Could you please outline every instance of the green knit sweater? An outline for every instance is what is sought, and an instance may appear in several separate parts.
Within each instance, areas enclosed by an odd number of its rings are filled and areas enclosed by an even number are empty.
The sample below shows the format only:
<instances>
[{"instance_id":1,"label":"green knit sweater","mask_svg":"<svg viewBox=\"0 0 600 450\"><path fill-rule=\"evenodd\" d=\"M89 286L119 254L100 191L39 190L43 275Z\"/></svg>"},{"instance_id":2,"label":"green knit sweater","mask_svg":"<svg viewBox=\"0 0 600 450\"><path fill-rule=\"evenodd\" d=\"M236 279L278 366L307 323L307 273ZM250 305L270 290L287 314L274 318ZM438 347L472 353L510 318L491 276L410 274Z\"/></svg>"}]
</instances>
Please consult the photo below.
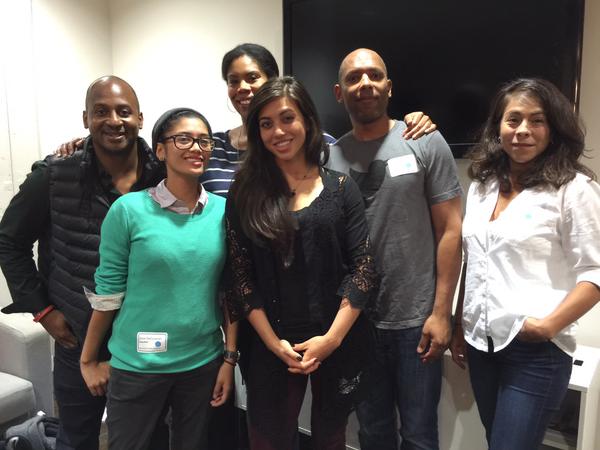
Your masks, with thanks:
<instances>
[{"instance_id":1,"label":"green knit sweater","mask_svg":"<svg viewBox=\"0 0 600 450\"><path fill-rule=\"evenodd\" d=\"M217 298L218 287L225 256L224 215L225 199L209 193L208 203L200 214L182 215L161 208L149 195L146 190L121 196L111 207L102 225L100 249L100 263L95 275L97 294L104 295L125 292L122 306L115 318L109 349L112 355L111 364L115 368L137 372L158 373L172 373L190 370L210 362L223 351L221 327L222 317Z\"/></svg>"}]
</instances>

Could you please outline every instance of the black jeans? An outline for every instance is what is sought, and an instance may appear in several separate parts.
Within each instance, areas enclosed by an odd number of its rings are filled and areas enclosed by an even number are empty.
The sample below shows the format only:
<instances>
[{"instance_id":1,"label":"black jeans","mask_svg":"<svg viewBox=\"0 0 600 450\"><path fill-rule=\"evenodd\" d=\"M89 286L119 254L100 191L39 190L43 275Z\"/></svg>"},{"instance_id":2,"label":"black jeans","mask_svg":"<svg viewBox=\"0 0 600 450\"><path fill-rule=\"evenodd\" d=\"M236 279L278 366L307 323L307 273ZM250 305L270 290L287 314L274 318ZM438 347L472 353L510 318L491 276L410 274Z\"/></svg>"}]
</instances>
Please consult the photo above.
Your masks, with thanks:
<instances>
[{"instance_id":1,"label":"black jeans","mask_svg":"<svg viewBox=\"0 0 600 450\"><path fill-rule=\"evenodd\" d=\"M350 412L349 407L332 408L323 401L323 366L309 376L289 373L287 367L279 358L269 351L258 337L254 336L252 343L252 360L249 364L246 381L249 442L251 450L294 450L298 448L298 419L308 382L310 377L312 395L311 412L311 438L312 448L316 450L345 450L345 434L348 416Z\"/></svg>"},{"instance_id":2,"label":"black jeans","mask_svg":"<svg viewBox=\"0 0 600 450\"><path fill-rule=\"evenodd\" d=\"M189 371L174 373L138 373L112 368L108 389L108 418L109 448L116 450L146 450L151 448L151 430L167 409L171 407L171 448L179 450L198 450L207 448L207 428L213 408L210 404L215 381L222 362L220 357L204 365Z\"/></svg>"},{"instance_id":3,"label":"black jeans","mask_svg":"<svg viewBox=\"0 0 600 450\"><path fill-rule=\"evenodd\" d=\"M79 365L80 349L68 350L57 344L55 344L54 367L54 392L59 411L60 424L57 439L57 450L98 450L98 440L103 412L105 407L106 397L95 397L91 395L82 377Z\"/></svg>"},{"instance_id":4,"label":"black jeans","mask_svg":"<svg viewBox=\"0 0 600 450\"><path fill-rule=\"evenodd\" d=\"M56 450L98 450L101 421L106 403L106 397L95 397L91 395L81 375L79 363L81 348L71 350L63 348L59 344L55 344L54 369L54 394L59 410L59 419L60 419ZM167 411L164 411L153 432L150 448L152 450L169 450L169 429L164 419Z\"/></svg>"}]
</instances>

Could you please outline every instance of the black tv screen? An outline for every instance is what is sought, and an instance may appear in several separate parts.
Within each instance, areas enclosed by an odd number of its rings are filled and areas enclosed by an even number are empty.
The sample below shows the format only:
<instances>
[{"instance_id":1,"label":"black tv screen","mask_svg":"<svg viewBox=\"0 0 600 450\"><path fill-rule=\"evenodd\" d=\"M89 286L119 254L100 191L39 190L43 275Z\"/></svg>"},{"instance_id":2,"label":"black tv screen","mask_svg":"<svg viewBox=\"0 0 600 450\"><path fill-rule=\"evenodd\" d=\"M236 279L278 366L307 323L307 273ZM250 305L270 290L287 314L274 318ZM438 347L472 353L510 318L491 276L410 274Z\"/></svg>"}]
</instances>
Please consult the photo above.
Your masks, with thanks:
<instances>
[{"instance_id":1,"label":"black tv screen","mask_svg":"<svg viewBox=\"0 0 600 450\"><path fill-rule=\"evenodd\" d=\"M317 105L325 130L338 137L348 131L351 126L343 107L336 102L333 93L339 65L344 56L355 48L364 47L374 49L383 57L393 84L389 113L392 118L402 118L406 112L422 110L432 117L450 145L456 157L460 156L475 139L487 115L492 96L503 83L518 77L541 77L552 81L577 107L583 31L584 0L288 0L284 0L284 50L285 72L294 76L305 84Z\"/></svg>"}]
</instances>

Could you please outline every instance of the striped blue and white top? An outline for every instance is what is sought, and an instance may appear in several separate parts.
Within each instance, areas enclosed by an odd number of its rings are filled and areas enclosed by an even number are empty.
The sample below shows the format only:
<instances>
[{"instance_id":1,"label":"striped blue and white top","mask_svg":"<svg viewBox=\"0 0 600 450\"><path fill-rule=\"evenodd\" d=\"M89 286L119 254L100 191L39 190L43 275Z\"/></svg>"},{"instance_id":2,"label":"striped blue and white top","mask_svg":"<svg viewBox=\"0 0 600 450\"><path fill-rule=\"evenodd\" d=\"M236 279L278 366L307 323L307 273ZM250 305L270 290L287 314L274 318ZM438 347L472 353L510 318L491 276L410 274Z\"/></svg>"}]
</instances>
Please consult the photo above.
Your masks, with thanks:
<instances>
[{"instance_id":1,"label":"striped blue and white top","mask_svg":"<svg viewBox=\"0 0 600 450\"><path fill-rule=\"evenodd\" d=\"M229 138L229 131L214 133L215 146L211 155L208 166L204 173L199 180L206 190L215 194L226 197L236 172L241 165L240 152L237 148L233 147Z\"/></svg>"}]
</instances>

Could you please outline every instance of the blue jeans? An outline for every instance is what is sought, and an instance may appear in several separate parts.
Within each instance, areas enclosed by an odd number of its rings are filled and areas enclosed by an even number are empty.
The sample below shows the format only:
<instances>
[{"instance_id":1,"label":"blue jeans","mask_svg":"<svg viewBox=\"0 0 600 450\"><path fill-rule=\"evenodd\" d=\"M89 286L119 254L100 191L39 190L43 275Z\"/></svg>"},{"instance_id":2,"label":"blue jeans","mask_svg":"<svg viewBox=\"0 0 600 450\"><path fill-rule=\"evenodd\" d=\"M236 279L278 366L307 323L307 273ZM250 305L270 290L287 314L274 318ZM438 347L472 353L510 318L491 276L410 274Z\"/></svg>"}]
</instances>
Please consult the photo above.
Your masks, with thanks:
<instances>
[{"instance_id":1,"label":"blue jeans","mask_svg":"<svg viewBox=\"0 0 600 450\"><path fill-rule=\"evenodd\" d=\"M434 450L438 450L437 408L440 397L442 368L440 360L426 364L422 363L416 349L421 336L422 327L397 330L375 329L375 360L368 373L368 387L365 393L365 399L357 405L357 416L360 424L359 439L362 450ZM398 436L396 408L399 414L401 444L398 448Z\"/></svg>"},{"instance_id":2,"label":"blue jeans","mask_svg":"<svg viewBox=\"0 0 600 450\"><path fill-rule=\"evenodd\" d=\"M552 413L558 410L568 387L572 366L572 358L551 342L535 343L527 343L515 339L507 347L496 353L482 352L468 345L468 357L470 378L481 419L486 431L486 436L490 450L529 450L539 448Z\"/></svg>"}]
</instances>

